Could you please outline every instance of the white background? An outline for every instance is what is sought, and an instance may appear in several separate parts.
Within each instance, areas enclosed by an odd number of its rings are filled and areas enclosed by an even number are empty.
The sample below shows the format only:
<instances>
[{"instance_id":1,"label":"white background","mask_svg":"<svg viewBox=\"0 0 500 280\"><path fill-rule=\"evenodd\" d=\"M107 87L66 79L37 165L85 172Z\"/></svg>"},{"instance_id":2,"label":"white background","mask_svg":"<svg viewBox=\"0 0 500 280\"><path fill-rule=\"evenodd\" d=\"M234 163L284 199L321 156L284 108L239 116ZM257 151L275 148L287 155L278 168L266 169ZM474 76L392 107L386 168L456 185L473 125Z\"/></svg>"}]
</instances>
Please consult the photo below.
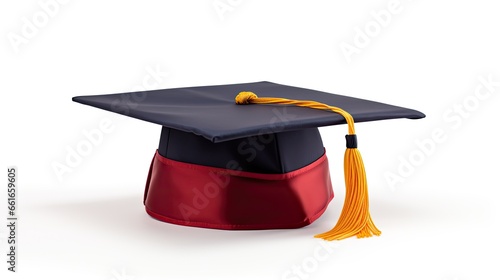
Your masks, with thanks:
<instances>
[{"instance_id":1,"label":"white background","mask_svg":"<svg viewBox=\"0 0 500 280\"><path fill-rule=\"evenodd\" d=\"M42 6L49 0L34 1L4 1L0 6L1 169L0 177L7 177L6 166L15 165L19 170L18 273L7 272L7 231L4 218L0 229L1 279L384 279L438 279L443 280L500 279L498 264L500 215L498 164L500 86L491 87L489 92L481 85L480 77L500 82L500 16L497 1L401 1L391 5L389 0L365 1L238 1L68 1L49 8L50 15ZM368 172L372 216L383 233L381 237L359 240L354 238L331 244L332 251L312 235L332 228L339 214L344 196L342 164L346 126L321 128L330 161L335 198L324 215L312 225L301 229L262 231L222 231L183 227L159 222L149 217L143 209L142 196L150 161L158 143L160 127L71 102L72 96L126 92L140 87L148 79L150 89L260 81L264 80L375 100L420 110L428 116L422 120L397 120L357 125L358 138ZM82 160L59 178L52 166L65 163L69 152L85 141L84 131L96 130L104 119L113 126ZM7 215L5 179L0 196L0 218ZM374 18L391 10L391 17L380 24ZM345 56L341 46L356 48L356 53ZM400 176L401 181L391 183L385 176ZM416 142L428 143L425 155ZM404 162L410 160L411 167L398 171ZM223 9L225 3L230 9L217 12L214 3ZM305 274L292 274L294 265ZM427 140L440 133L439 142ZM162 72L149 80L153 71ZM479 98L473 95L478 87Z\"/></svg>"}]
</instances>

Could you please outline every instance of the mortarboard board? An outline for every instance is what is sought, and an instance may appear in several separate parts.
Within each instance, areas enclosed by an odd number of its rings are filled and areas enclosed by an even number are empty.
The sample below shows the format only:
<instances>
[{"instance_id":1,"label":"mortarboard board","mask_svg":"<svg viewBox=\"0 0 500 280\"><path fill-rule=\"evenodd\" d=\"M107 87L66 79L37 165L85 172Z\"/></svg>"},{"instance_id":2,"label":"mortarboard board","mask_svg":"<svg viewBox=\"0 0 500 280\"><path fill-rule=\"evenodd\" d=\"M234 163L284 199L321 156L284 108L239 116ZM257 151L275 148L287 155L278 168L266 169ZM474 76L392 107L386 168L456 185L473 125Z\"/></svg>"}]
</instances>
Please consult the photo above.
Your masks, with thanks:
<instances>
[{"instance_id":1,"label":"mortarboard board","mask_svg":"<svg viewBox=\"0 0 500 280\"><path fill-rule=\"evenodd\" d=\"M368 197L364 167L357 145L353 122L362 122L401 118L418 119L426 116L419 111L367 100L267 82L167 89L129 93L74 97L73 101L154 123L162 126L159 145L151 164L144 195L144 202L147 213L158 220L181 225L221 229L262 229L295 228L306 226L321 216L333 197L327 158L318 127L348 123L349 132L346 136L347 148L344 161L346 186L346 196L343 209L337 224L332 230L316 236L329 240L341 239L355 235L362 237L381 234L371 220L368 208Z\"/></svg>"}]
</instances>

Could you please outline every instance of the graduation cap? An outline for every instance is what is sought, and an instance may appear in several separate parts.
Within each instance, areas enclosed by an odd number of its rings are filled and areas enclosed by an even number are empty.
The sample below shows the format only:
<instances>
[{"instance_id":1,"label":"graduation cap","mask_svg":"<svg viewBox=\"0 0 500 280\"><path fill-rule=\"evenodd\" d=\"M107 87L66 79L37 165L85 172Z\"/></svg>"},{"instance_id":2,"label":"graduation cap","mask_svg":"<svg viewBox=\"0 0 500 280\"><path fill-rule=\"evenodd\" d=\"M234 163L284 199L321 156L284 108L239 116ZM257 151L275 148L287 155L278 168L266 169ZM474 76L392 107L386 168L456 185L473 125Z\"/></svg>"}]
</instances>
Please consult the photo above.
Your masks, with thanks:
<instances>
[{"instance_id":1,"label":"graduation cap","mask_svg":"<svg viewBox=\"0 0 500 280\"><path fill-rule=\"evenodd\" d=\"M370 217L366 177L363 162L357 146L354 122L362 122L401 118L416 119L426 117L421 112L377 102L267 82L166 89L141 92L74 97L73 101L158 124L162 126L159 145L151 164L145 188L144 201L147 213L158 220L181 225L220 229L270 229L303 227L315 221L326 209L333 196L327 158L318 127L333 125L348 124L344 162L346 189L344 205L336 226L330 230L315 236L328 240L340 240L351 236L364 237L381 234Z\"/></svg>"}]
</instances>

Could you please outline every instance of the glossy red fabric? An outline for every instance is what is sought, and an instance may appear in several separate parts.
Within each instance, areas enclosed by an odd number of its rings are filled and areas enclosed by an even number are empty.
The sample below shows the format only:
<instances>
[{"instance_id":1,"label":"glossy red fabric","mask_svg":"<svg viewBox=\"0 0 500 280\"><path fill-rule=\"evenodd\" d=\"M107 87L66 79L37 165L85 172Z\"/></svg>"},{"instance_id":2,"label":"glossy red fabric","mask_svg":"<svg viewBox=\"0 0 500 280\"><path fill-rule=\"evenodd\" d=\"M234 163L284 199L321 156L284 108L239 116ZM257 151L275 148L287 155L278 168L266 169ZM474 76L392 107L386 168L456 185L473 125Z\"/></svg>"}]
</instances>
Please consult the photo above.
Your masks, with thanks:
<instances>
[{"instance_id":1,"label":"glossy red fabric","mask_svg":"<svg viewBox=\"0 0 500 280\"><path fill-rule=\"evenodd\" d=\"M240 171L231 169L237 169L237 163L233 162L230 169L215 168L180 162L165 158L156 152L150 168L144 198L147 213L158 220L182 225L209 228L234 230L243 229L263 229L296 228L305 226L316 220L325 210L333 195L327 159L325 154L313 163L300 169L284 174L263 174Z\"/></svg>"}]
</instances>

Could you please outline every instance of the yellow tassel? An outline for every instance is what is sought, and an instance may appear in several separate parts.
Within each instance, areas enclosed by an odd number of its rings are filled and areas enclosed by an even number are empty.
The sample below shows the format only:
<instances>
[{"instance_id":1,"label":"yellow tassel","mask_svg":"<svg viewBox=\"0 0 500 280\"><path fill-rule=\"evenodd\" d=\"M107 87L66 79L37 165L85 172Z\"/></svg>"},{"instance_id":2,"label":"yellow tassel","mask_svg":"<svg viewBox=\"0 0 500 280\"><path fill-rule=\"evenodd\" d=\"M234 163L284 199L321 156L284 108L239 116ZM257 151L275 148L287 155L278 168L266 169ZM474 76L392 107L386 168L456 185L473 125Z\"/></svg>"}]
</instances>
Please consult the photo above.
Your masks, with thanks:
<instances>
[{"instance_id":1,"label":"yellow tassel","mask_svg":"<svg viewBox=\"0 0 500 280\"><path fill-rule=\"evenodd\" d=\"M364 166L360 152L357 148L347 148L344 157L344 171L346 190L344 205L340 216L336 226L329 231L314 236L328 240L341 240L355 235L359 238L368 237L381 234L380 230L377 229L372 220L369 210L369 202L366 175Z\"/></svg>"},{"instance_id":2,"label":"yellow tassel","mask_svg":"<svg viewBox=\"0 0 500 280\"><path fill-rule=\"evenodd\" d=\"M343 209L336 225L331 230L314 236L327 240L340 240L356 235L358 238L369 237L382 234L373 223L369 210L369 204L367 183L364 165L361 155L357 147L354 125L354 120L349 113L340 108L314 101L302 100L292 100L283 98L259 97L252 92L241 92L235 97L236 104L285 104L316 109L327 110L332 111L341 115L345 118L348 125L349 134L346 136L347 142L347 148L344 158L344 174L345 178L346 192Z\"/></svg>"}]
</instances>

